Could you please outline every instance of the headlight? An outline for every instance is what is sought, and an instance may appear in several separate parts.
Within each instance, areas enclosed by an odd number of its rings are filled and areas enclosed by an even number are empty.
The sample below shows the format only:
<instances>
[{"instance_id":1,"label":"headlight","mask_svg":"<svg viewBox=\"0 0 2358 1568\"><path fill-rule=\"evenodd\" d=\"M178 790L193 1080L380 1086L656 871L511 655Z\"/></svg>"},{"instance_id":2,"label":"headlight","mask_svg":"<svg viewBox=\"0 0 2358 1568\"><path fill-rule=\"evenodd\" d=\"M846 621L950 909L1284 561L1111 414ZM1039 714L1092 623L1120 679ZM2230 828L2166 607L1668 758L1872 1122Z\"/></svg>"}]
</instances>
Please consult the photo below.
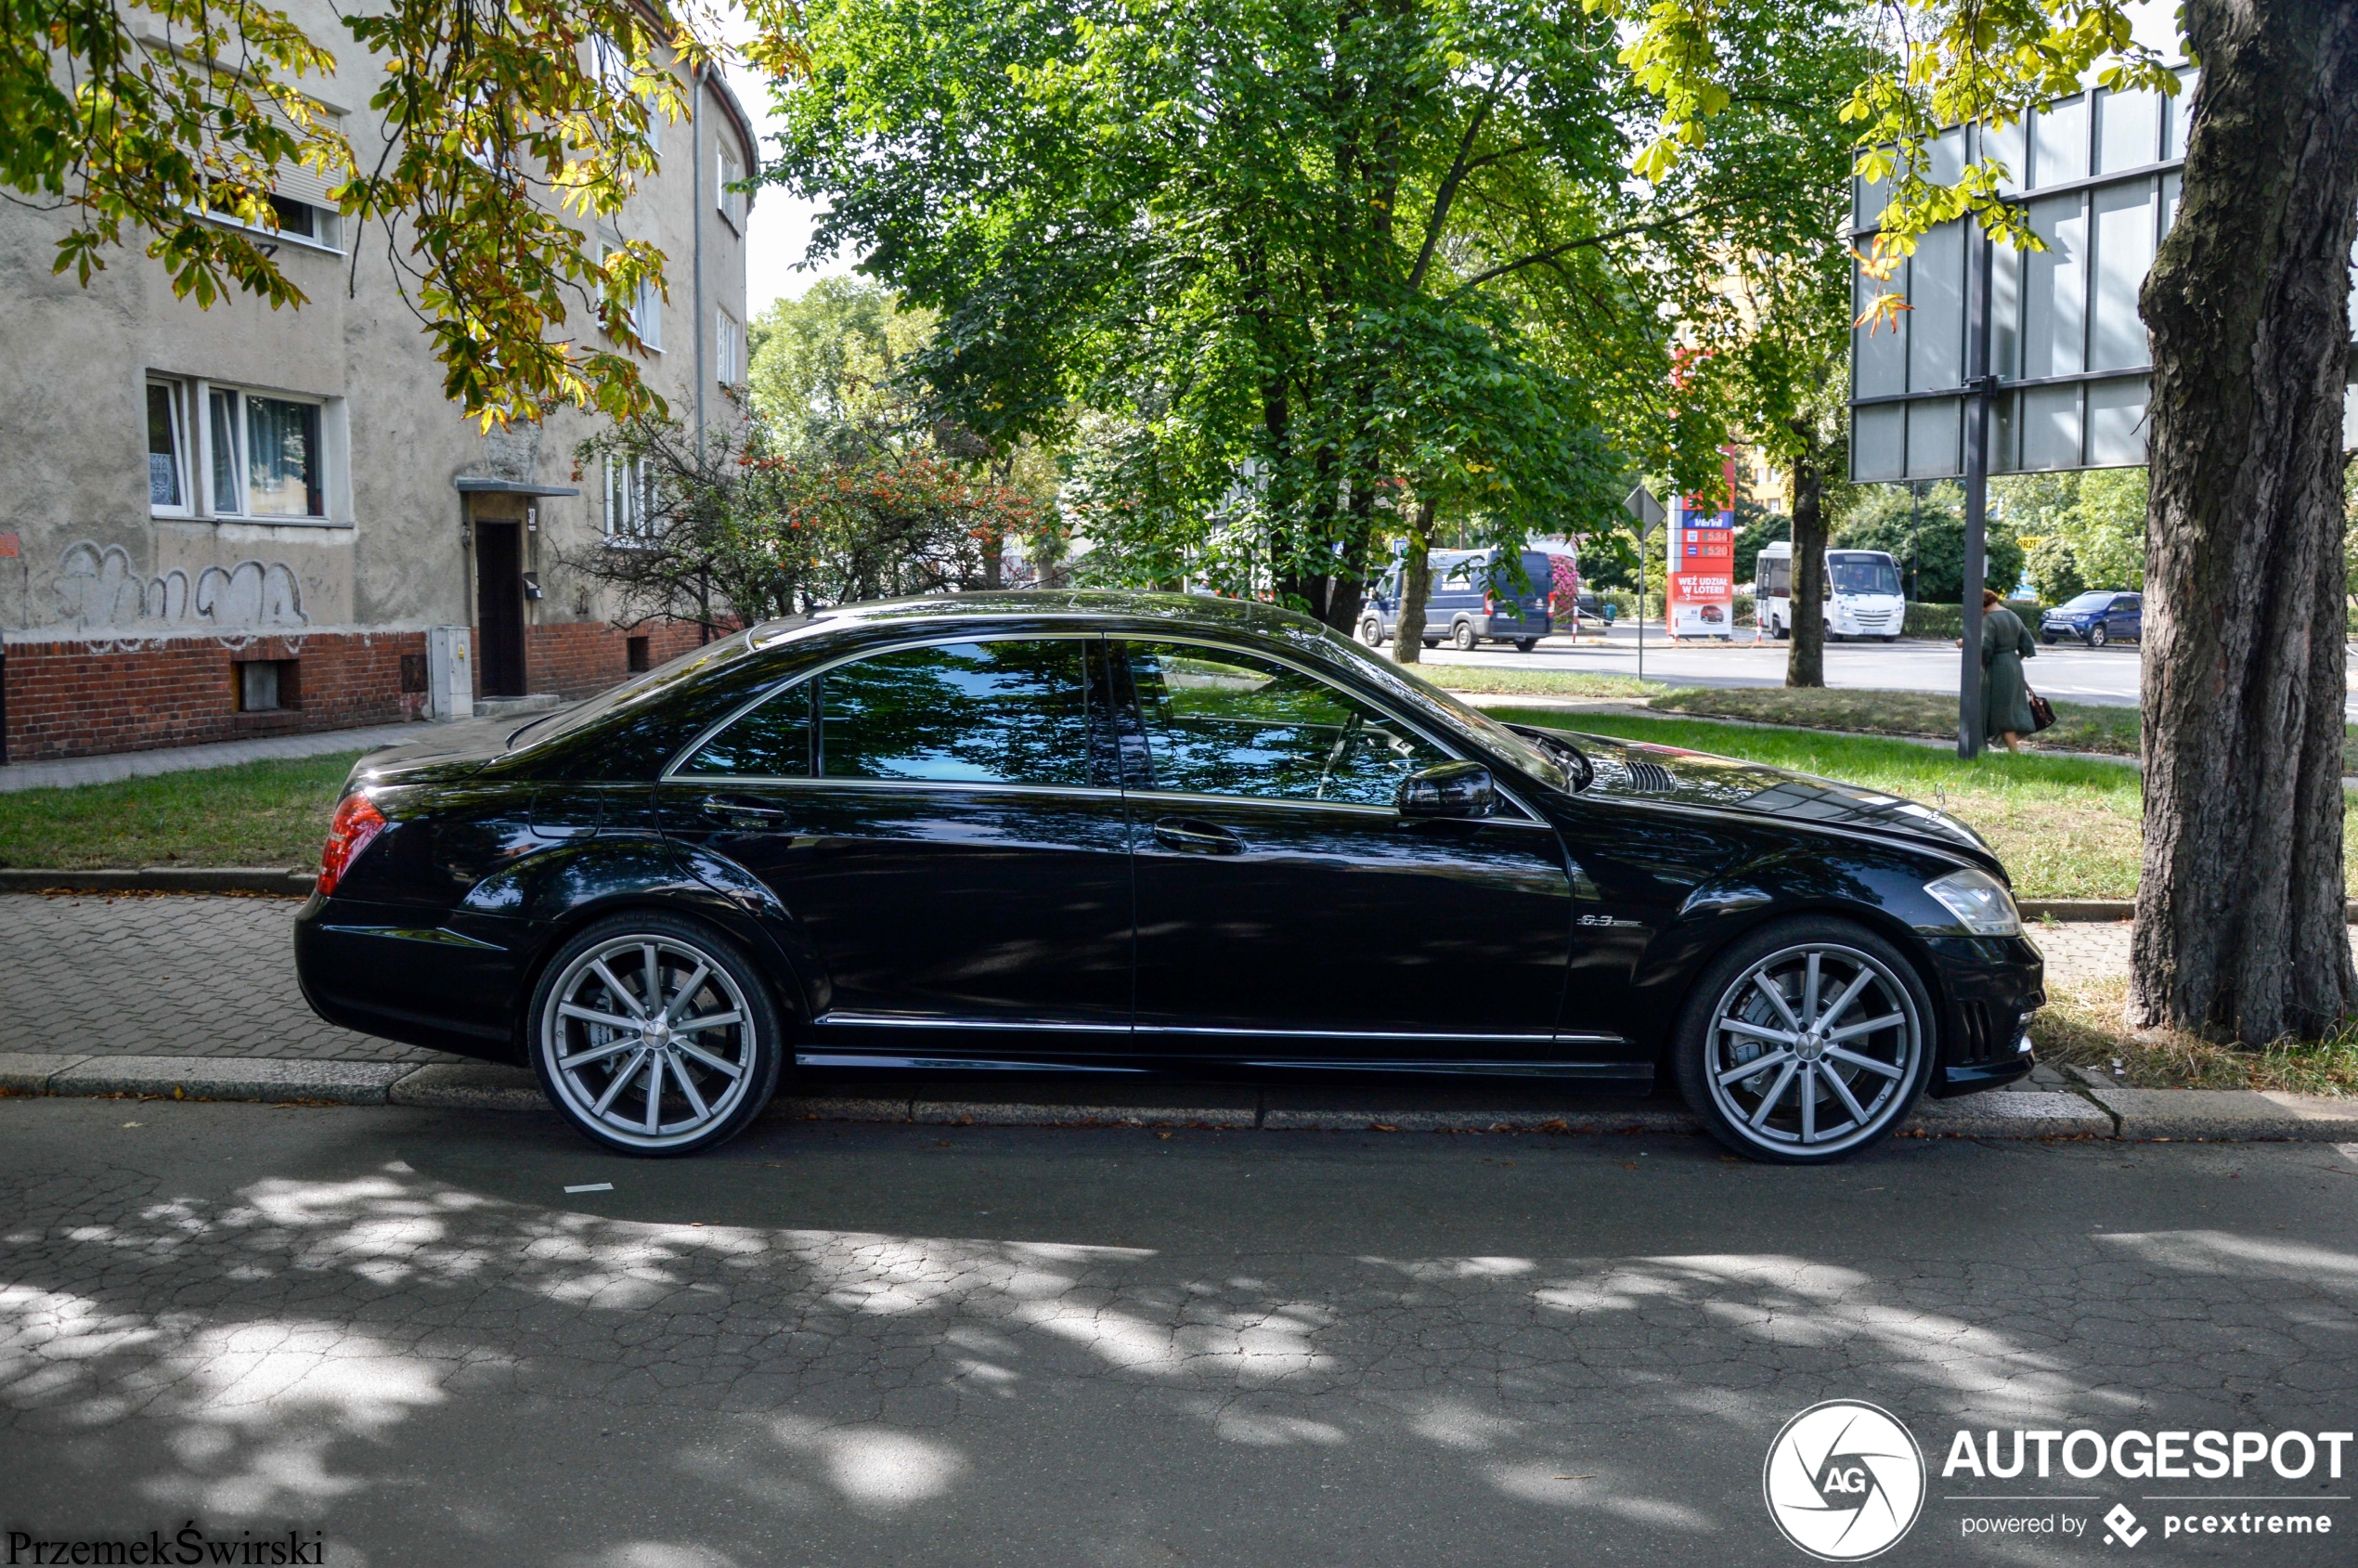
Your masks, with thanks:
<instances>
[{"instance_id":1,"label":"headlight","mask_svg":"<svg viewBox=\"0 0 2358 1568\"><path fill-rule=\"evenodd\" d=\"M1924 890L1954 914L1966 929L1976 935L1994 937L2018 936L2022 930L2018 913L2006 887L1995 878L1978 870L1963 870L1926 884Z\"/></svg>"}]
</instances>

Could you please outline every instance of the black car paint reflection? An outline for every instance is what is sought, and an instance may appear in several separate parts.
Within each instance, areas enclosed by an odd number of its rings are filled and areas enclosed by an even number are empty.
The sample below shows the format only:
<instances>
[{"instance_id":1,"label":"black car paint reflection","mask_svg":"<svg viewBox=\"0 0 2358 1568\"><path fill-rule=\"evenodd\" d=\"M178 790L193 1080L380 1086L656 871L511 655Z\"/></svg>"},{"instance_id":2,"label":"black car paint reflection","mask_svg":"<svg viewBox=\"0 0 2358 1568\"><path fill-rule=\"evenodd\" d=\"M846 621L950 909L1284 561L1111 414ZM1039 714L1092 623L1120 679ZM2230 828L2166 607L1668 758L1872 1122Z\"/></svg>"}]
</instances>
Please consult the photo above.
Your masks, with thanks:
<instances>
[{"instance_id":1,"label":"black car paint reflection","mask_svg":"<svg viewBox=\"0 0 2358 1568\"><path fill-rule=\"evenodd\" d=\"M1173 595L984 594L852 607L753 628L473 754L436 740L365 758L353 774L392 824L297 921L304 992L324 1016L349 1027L496 1060L525 1060L524 1009L544 957L590 919L657 906L719 926L760 963L804 1059L1059 1063L1080 1069L1393 1068L1548 1073L1642 1090L1694 975L1729 941L1780 915L1815 910L1859 919L1916 956L1939 1009L2028 1006L2039 992L2039 958L2027 941L1969 938L1924 885L1963 866L2003 873L1971 830L1913 802L1722 758L1582 735L1574 770L1308 620L1254 604ZM1489 769L1503 804L1483 820L1410 819L1387 803L1405 773L1454 758ZM2002 1082L2028 1064L1947 1063L1935 1094Z\"/></svg>"}]
</instances>

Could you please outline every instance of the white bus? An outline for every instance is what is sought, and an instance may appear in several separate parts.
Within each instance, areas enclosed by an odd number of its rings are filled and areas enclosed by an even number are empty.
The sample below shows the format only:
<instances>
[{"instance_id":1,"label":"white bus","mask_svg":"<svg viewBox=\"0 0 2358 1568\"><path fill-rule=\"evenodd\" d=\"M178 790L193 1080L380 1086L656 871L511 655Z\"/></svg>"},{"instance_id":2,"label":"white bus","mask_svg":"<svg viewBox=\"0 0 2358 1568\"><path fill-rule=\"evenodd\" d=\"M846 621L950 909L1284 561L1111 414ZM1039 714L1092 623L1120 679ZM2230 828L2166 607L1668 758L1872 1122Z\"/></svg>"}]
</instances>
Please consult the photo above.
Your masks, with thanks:
<instances>
[{"instance_id":1,"label":"white bus","mask_svg":"<svg viewBox=\"0 0 2358 1568\"><path fill-rule=\"evenodd\" d=\"M1829 550L1826 553L1824 625L1829 639L1876 638L1886 642L1897 641L1904 629L1905 606L1898 561L1888 552L1856 550ZM1794 615L1792 605L1792 547L1789 541L1764 545L1756 564L1756 618L1771 635L1782 640L1791 636Z\"/></svg>"}]
</instances>

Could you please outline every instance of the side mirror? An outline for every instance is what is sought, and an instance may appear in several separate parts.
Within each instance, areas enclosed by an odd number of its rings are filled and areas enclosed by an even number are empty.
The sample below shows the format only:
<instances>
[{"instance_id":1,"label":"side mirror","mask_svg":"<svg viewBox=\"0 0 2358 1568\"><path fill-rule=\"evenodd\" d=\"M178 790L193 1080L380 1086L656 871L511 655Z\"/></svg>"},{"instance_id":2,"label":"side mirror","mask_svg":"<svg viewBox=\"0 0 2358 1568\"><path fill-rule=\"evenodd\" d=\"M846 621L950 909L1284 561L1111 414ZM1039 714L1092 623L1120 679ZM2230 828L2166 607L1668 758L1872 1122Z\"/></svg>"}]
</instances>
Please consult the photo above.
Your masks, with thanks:
<instances>
[{"instance_id":1,"label":"side mirror","mask_svg":"<svg viewBox=\"0 0 2358 1568\"><path fill-rule=\"evenodd\" d=\"M1452 819L1487 818L1496 810L1496 798L1492 776L1484 767L1475 762L1460 761L1443 764L1413 774L1403 781L1396 797L1395 807L1404 817Z\"/></svg>"}]
</instances>

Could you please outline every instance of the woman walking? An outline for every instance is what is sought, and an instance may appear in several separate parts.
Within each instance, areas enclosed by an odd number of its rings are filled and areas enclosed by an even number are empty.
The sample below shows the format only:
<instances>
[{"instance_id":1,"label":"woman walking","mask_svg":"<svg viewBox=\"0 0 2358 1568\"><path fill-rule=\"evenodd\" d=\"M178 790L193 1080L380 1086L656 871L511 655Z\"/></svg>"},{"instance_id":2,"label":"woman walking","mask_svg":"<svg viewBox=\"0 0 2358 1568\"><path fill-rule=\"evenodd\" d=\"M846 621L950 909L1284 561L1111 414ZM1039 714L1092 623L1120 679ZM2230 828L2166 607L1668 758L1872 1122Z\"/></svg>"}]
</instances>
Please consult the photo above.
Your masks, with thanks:
<instances>
[{"instance_id":1,"label":"woman walking","mask_svg":"<svg viewBox=\"0 0 2358 1568\"><path fill-rule=\"evenodd\" d=\"M2002 742L2009 751L2019 751L2019 736L2035 729L2022 660L2036 656L2035 641L2021 619L2006 607L1997 590L1986 589L1983 593L1983 620L1980 648L1985 737Z\"/></svg>"}]
</instances>

